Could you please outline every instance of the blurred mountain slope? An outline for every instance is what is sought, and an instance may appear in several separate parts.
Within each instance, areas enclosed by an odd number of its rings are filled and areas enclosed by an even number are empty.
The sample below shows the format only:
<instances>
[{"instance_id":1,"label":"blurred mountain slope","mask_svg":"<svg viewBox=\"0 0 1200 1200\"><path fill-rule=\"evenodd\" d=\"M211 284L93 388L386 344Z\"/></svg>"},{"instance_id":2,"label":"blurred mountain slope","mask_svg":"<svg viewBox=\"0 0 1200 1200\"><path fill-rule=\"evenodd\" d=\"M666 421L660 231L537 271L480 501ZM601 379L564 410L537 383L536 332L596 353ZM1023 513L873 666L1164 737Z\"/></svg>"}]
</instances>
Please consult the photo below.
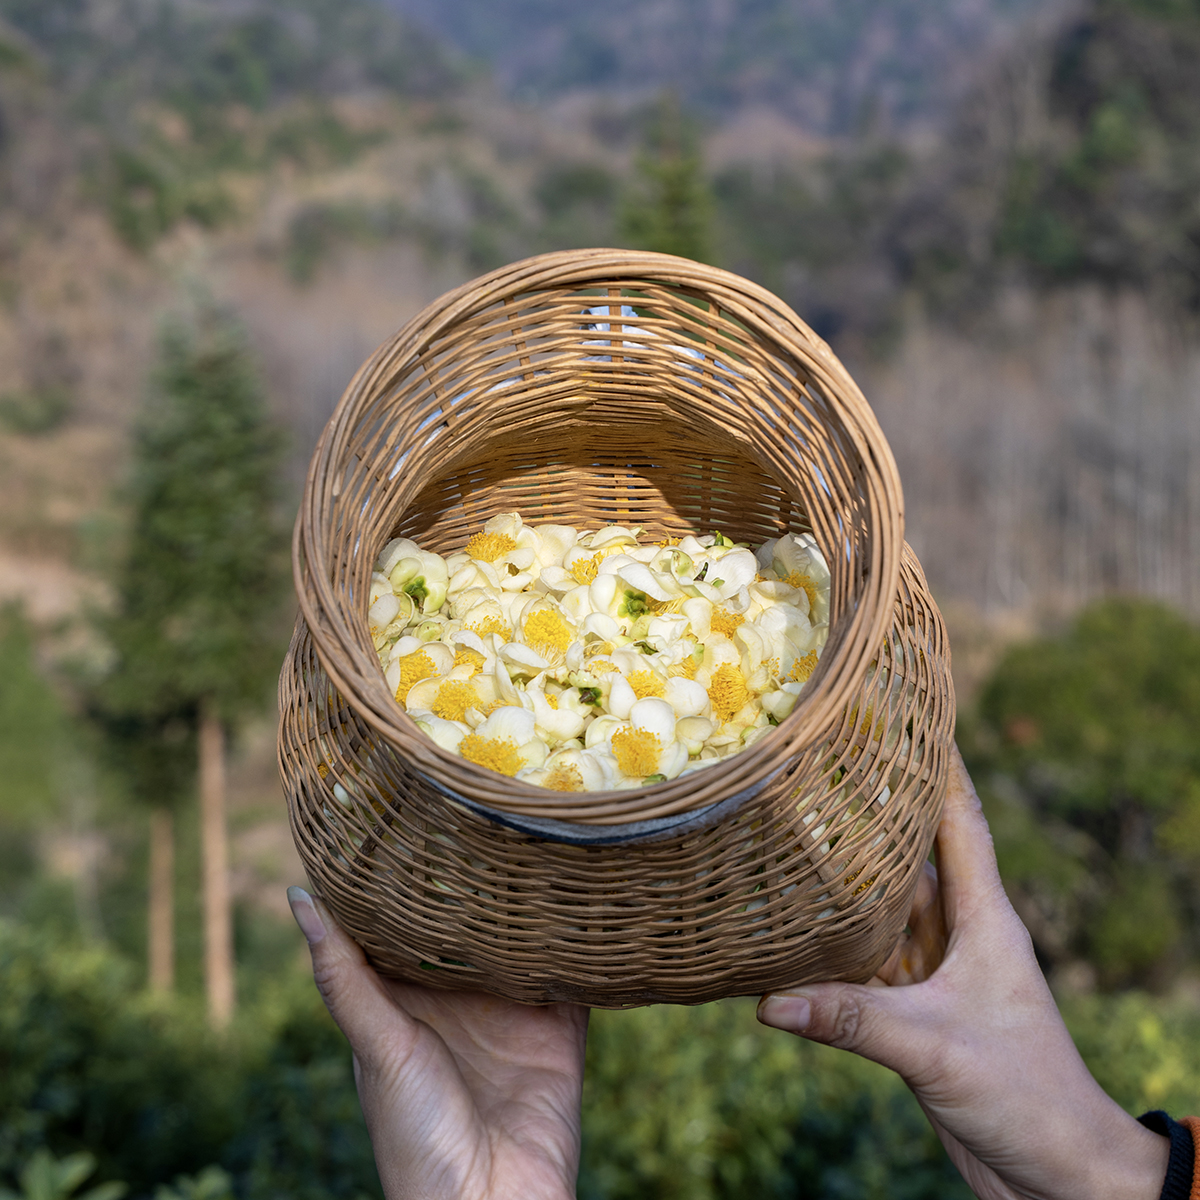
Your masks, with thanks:
<instances>
[{"instance_id":1,"label":"blurred mountain slope","mask_svg":"<svg viewBox=\"0 0 1200 1200\"><path fill-rule=\"evenodd\" d=\"M523 99L544 100L583 88L617 103L665 88L675 89L685 103L719 117L749 105L769 105L816 134L844 134L873 119L894 127L942 121L949 102L965 88L980 59L1032 12L1063 7L1055 0L612 0L605 5L563 4L555 0L385 0L393 9L425 24L465 52L488 63L507 90Z\"/></svg>"}]
</instances>

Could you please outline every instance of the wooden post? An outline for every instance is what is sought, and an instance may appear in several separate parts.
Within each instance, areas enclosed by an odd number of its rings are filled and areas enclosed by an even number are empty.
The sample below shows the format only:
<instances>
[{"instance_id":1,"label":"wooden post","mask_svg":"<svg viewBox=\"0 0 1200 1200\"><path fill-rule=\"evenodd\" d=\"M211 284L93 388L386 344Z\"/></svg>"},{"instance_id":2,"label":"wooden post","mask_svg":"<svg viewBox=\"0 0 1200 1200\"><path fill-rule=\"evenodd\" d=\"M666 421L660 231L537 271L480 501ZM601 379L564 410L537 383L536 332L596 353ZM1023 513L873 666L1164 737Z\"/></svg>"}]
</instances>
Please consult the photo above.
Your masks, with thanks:
<instances>
[{"instance_id":1,"label":"wooden post","mask_svg":"<svg viewBox=\"0 0 1200 1200\"><path fill-rule=\"evenodd\" d=\"M153 992L170 993L174 988L175 964L174 953L174 823L172 811L165 806L156 806L151 810L150 821L148 922L148 983Z\"/></svg>"},{"instance_id":2,"label":"wooden post","mask_svg":"<svg viewBox=\"0 0 1200 1200\"><path fill-rule=\"evenodd\" d=\"M232 914L228 860L228 844L225 805L225 734L219 715L211 701L202 705L199 730L199 778L205 947L205 977L209 1020L214 1028L224 1028L232 1018L235 1004L235 983L232 938Z\"/></svg>"}]
</instances>

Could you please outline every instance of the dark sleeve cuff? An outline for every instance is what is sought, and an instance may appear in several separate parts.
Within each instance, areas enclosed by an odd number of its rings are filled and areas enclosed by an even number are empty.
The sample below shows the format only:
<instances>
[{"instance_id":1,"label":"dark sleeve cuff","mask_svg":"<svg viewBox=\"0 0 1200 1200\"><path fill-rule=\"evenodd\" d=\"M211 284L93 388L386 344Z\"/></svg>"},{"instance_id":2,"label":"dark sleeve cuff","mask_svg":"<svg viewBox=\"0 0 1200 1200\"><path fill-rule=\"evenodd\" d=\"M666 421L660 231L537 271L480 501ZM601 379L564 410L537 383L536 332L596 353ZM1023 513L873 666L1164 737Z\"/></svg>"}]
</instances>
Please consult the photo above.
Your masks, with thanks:
<instances>
[{"instance_id":1,"label":"dark sleeve cuff","mask_svg":"<svg viewBox=\"0 0 1200 1200\"><path fill-rule=\"evenodd\" d=\"M1155 1110L1144 1114L1137 1119L1144 1126L1154 1132L1170 1139L1170 1153L1166 1175L1159 1200L1189 1200L1194 1174L1195 1149L1191 1133L1188 1128L1170 1118L1164 1111Z\"/></svg>"}]
</instances>

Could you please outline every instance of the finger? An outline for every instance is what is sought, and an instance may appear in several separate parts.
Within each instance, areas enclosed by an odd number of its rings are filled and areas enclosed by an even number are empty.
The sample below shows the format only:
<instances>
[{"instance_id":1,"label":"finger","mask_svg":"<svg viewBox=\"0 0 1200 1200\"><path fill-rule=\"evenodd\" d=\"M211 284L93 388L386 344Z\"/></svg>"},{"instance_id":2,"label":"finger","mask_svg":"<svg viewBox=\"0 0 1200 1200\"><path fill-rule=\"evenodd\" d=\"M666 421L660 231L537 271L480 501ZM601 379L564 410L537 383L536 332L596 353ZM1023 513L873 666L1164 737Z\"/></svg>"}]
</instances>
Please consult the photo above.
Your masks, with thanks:
<instances>
[{"instance_id":1,"label":"finger","mask_svg":"<svg viewBox=\"0 0 1200 1200\"><path fill-rule=\"evenodd\" d=\"M907 1077L929 1059L933 1034L908 1000L909 989L874 988L852 984L818 984L765 996L758 1007L758 1019L764 1024L803 1036L807 1039L848 1050L886 1066Z\"/></svg>"},{"instance_id":2,"label":"finger","mask_svg":"<svg viewBox=\"0 0 1200 1200\"><path fill-rule=\"evenodd\" d=\"M947 927L954 928L963 903L971 904L975 898L985 896L1002 887L991 834L978 796L956 745L951 748L949 779L942 819L936 838L937 861L942 905Z\"/></svg>"},{"instance_id":3,"label":"finger","mask_svg":"<svg viewBox=\"0 0 1200 1200\"><path fill-rule=\"evenodd\" d=\"M357 1057L361 1059L373 1057L373 1049L383 1037L394 1047L397 1037L413 1039L417 1024L393 1001L381 979L367 961L364 952L341 928L323 903L300 887L289 887L288 893L289 906L310 947L315 983L331 1015L348 1039Z\"/></svg>"},{"instance_id":4,"label":"finger","mask_svg":"<svg viewBox=\"0 0 1200 1200\"><path fill-rule=\"evenodd\" d=\"M911 908L907 928L898 940L889 957L877 973L879 983L894 986L922 982L933 974L941 963L946 951L947 932L939 899L937 873L932 864L927 862L923 866Z\"/></svg>"}]
</instances>

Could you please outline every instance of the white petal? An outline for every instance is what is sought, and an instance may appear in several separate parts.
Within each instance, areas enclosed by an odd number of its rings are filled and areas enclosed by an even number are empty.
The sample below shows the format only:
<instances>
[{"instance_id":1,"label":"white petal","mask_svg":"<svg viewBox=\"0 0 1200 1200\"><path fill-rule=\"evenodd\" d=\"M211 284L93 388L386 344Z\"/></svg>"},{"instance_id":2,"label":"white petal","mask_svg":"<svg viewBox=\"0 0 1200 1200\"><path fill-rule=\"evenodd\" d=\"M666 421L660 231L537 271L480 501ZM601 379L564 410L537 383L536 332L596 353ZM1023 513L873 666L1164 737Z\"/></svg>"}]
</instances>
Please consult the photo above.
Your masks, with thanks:
<instances>
[{"instance_id":1,"label":"white petal","mask_svg":"<svg viewBox=\"0 0 1200 1200\"><path fill-rule=\"evenodd\" d=\"M762 665L764 658L770 657L775 646L767 641L761 629L752 622L747 622L739 626L734 635L733 641L744 650L742 668L744 674L750 675Z\"/></svg>"},{"instance_id":2,"label":"white petal","mask_svg":"<svg viewBox=\"0 0 1200 1200\"><path fill-rule=\"evenodd\" d=\"M523 520L518 512L510 512L497 515L486 522L483 527L484 532L488 534L498 534L516 541L524 526Z\"/></svg>"},{"instance_id":3,"label":"white petal","mask_svg":"<svg viewBox=\"0 0 1200 1200\"><path fill-rule=\"evenodd\" d=\"M598 612L588 613L582 623L581 632L585 635L592 635L604 641L610 641L618 636L621 628L616 619L606 613Z\"/></svg>"},{"instance_id":4,"label":"white petal","mask_svg":"<svg viewBox=\"0 0 1200 1200\"><path fill-rule=\"evenodd\" d=\"M450 576L448 583L448 591L451 596L459 596L464 592L471 589L484 586L491 586L488 577L474 560L470 560L465 564L458 566Z\"/></svg>"},{"instance_id":5,"label":"white petal","mask_svg":"<svg viewBox=\"0 0 1200 1200\"><path fill-rule=\"evenodd\" d=\"M455 652L450 646L440 641L429 641L424 643L421 649L427 654L434 666L438 675L446 675L454 665Z\"/></svg>"},{"instance_id":6,"label":"white petal","mask_svg":"<svg viewBox=\"0 0 1200 1200\"><path fill-rule=\"evenodd\" d=\"M387 627L400 611L401 605L400 600L390 591L383 594L373 603L368 611L368 620L371 627L376 630L381 630Z\"/></svg>"},{"instance_id":7,"label":"white petal","mask_svg":"<svg viewBox=\"0 0 1200 1200\"><path fill-rule=\"evenodd\" d=\"M699 597L685 600L682 606L682 615L686 617L694 637L704 641L710 634L713 605L709 600Z\"/></svg>"},{"instance_id":8,"label":"white petal","mask_svg":"<svg viewBox=\"0 0 1200 1200\"><path fill-rule=\"evenodd\" d=\"M768 639L786 638L798 647L805 647L803 652L807 652L807 647L811 637L812 625L807 614L794 604L788 603L778 603L767 609L754 621L755 625L760 628Z\"/></svg>"},{"instance_id":9,"label":"white petal","mask_svg":"<svg viewBox=\"0 0 1200 1200\"><path fill-rule=\"evenodd\" d=\"M536 530L541 542L537 557L544 568L561 562L564 554L575 545L579 535L575 527L547 524L537 526Z\"/></svg>"},{"instance_id":10,"label":"white petal","mask_svg":"<svg viewBox=\"0 0 1200 1200\"><path fill-rule=\"evenodd\" d=\"M621 567L619 575L626 585L656 600L665 601L673 600L681 594L678 590L668 592L661 577L656 576L647 565L635 561L631 561Z\"/></svg>"},{"instance_id":11,"label":"white petal","mask_svg":"<svg viewBox=\"0 0 1200 1200\"><path fill-rule=\"evenodd\" d=\"M504 706L494 711L476 731L484 739L509 739L521 747L535 737L535 718L533 713L521 707L511 706Z\"/></svg>"},{"instance_id":12,"label":"white petal","mask_svg":"<svg viewBox=\"0 0 1200 1200\"><path fill-rule=\"evenodd\" d=\"M389 664L384 673L386 682L390 692L394 696L399 687L401 676L401 667L399 663L396 659L392 659Z\"/></svg>"},{"instance_id":13,"label":"white petal","mask_svg":"<svg viewBox=\"0 0 1200 1200\"><path fill-rule=\"evenodd\" d=\"M667 679L665 694L663 698L673 709L677 718L693 717L703 715L710 705L706 690L693 679L678 676Z\"/></svg>"},{"instance_id":14,"label":"white petal","mask_svg":"<svg viewBox=\"0 0 1200 1200\"><path fill-rule=\"evenodd\" d=\"M749 550L739 548L728 551L709 571L705 582L711 581L723 599L733 596L743 587L754 581L757 571L757 563L753 555ZM717 584L716 579L721 579L721 583Z\"/></svg>"},{"instance_id":15,"label":"white petal","mask_svg":"<svg viewBox=\"0 0 1200 1200\"><path fill-rule=\"evenodd\" d=\"M629 717L630 712L638 701L635 693L623 675L615 675L609 691L607 708L610 713L623 720Z\"/></svg>"},{"instance_id":16,"label":"white petal","mask_svg":"<svg viewBox=\"0 0 1200 1200\"><path fill-rule=\"evenodd\" d=\"M527 646L521 643L510 642L504 645L499 657L523 672L535 674L548 668L550 664L546 659Z\"/></svg>"},{"instance_id":17,"label":"white petal","mask_svg":"<svg viewBox=\"0 0 1200 1200\"><path fill-rule=\"evenodd\" d=\"M416 724L425 732L442 748L452 753L456 753L463 737L469 732L469 727L464 724L443 719L427 712L417 715Z\"/></svg>"},{"instance_id":18,"label":"white petal","mask_svg":"<svg viewBox=\"0 0 1200 1200\"><path fill-rule=\"evenodd\" d=\"M386 576L390 576L397 563L404 557L418 558L423 552L416 542L406 538L396 538L388 542L381 552L378 561L378 566L380 573Z\"/></svg>"},{"instance_id":19,"label":"white petal","mask_svg":"<svg viewBox=\"0 0 1200 1200\"><path fill-rule=\"evenodd\" d=\"M421 711L431 711L436 699L436 694L444 679L440 677L417 681L410 689L404 701L404 707L411 714Z\"/></svg>"},{"instance_id":20,"label":"white petal","mask_svg":"<svg viewBox=\"0 0 1200 1200\"><path fill-rule=\"evenodd\" d=\"M686 747L690 755L699 753L705 741L715 732L717 727L712 721L700 716L691 716L680 719L676 724L676 736Z\"/></svg>"},{"instance_id":21,"label":"white petal","mask_svg":"<svg viewBox=\"0 0 1200 1200\"><path fill-rule=\"evenodd\" d=\"M539 767L543 765L546 759L548 752L547 746L539 737L535 736L527 742L518 746L518 755L527 767Z\"/></svg>"},{"instance_id":22,"label":"white petal","mask_svg":"<svg viewBox=\"0 0 1200 1200\"><path fill-rule=\"evenodd\" d=\"M590 589L588 585L573 586L567 591L560 601L560 608L574 623L579 624L585 621L593 612Z\"/></svg>"},{"instance_id":23,"label":"white petal","mask_svg":"<svg viewBox=\"0 0 1200 1200\"><path fill-rule=\"evenodd\" d=\"M671 613L652 617L647 628L647 636L658 646L663 649L687 635L690 629L690 624L687 616Z\"/></svg>"},{"instance_id":24,"label":"white petal","mask_svg":"<svg viewBox=\"0 0 1200 1200\"><path fill-rule=\"evenodd\" d=\"M632 724L656 735L662 745L666 747L675 740L676 714L671 705L664 700L656 698L644 698L636 702L630 710L629 719Z\"/></svg>"},{"instance_id":25,"label":"white petal","mask_svg":"<svg viewBox=\"0 0 1200 1200\"><path fill-rule=\"evenodd\" d=\"M796 704L797 695L785 689L789 686L785 684L780 690L767 692L760 698L764 711L774 717L777 722L782 722L790 713Z\"/></svg>"},{"instance_id":26,"label":"white petal","mask_svg":"<svg viewBox=\"0 0 1200 1200\"><path fill-rule=\"evenodd\" d=\"M602 746L606 746L611 735L624 725L624 721L614 715L604 714L596 718L587 728L585 735L585 746L590 749Z\"/></svg>"},{"instance_id":27,"label":"white petal","mask_svg":"<svg viewBox=\"0 0 1200 1200\"><path fill-rule=\"evenodd\" d=\"M659 773L665 775L667 779L672 779L679 775L688 762L689 754L688 750L680 741L674 741L665 748L659 759Z\"/></svg>"},{"instance_id":28,"label":"white petal","mask_svg":"<svg viewBox=\"0 0 1200 1200\"><path fill-rule=\"evenodd\" d=\"M392 592L391 583L387 576L377 571L372 574L371 584L369 591L369 605L373 605L378 598L382 595Z\"/></svg>"},{"instance_id":29,"label":"white petal","mask_svg":"<svg viewBox=\"0 0 1200 1200\"><path fill-rule=\"evenodd\" d=\"M624 589L615 575L609 574L600 574L589 586L589 601L593 612L606 613L615 618L618 605L618 591L623 595Z\"/></svg>"},{"instance_id":30,"label":"white petal","mask_svg":"<svg viewBox=\"0 0 1200 1200\"><path fill-rule=\"evenodd\" d=\"M636 536L633 531L627 528L613 525L601 529L592 535L589 544L593 550L598 550L611 544L636 544Z\"/></svg>"},{"instance_id":31,"label":"white petal","mask_svg":"<svg viewBox=\"0 0 1200 1200\"><path fill-rule=\"evenodd\" d=\"M502 699L506 704L520 706L521 702L520 695L513 685L506 666L502 659L497 655L494 661L494 666L491 677L496 691L497 699Z\"/></svg>"},{"instance_id":32,"label":"white petal","mask_svg":"<svg viewBox=\"0 0 1200 1200\"><path fill-rule=\"evenodd\" d=\"M486 656L487 650L481 638L470 630L462 629L450 635L449 640L452 644L466 647Z\"/></svg>"},{"instance_id":33,"label":"white petal","mask_svg":"<svg viewBox=\"0 0 1200 1200\"><path fill-rule=\"evenodd\" d=\"M539 581L547 589L556 593L564 594L578 587L578 582L572 574L557 564L542 565Z\"/></svg>"}]
</instances>

